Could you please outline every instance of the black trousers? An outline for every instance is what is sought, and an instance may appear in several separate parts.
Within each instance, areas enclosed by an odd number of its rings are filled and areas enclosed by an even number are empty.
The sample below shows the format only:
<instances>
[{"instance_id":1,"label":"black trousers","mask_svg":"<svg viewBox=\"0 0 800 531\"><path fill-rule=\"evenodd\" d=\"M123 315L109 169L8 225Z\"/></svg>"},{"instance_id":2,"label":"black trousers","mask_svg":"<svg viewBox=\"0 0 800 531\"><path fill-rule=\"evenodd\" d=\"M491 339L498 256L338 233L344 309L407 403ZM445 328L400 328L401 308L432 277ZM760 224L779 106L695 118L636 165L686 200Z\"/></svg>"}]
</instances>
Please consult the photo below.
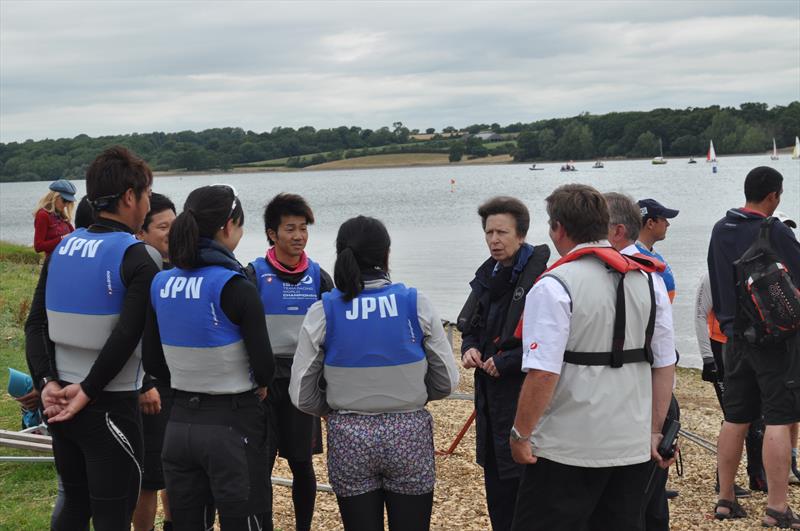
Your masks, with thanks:
<instances>
[{"instance_id":1,"label":"black trousers","mask_svg":"<svg viewBox=\"0 0 800 531\"><path fill-rule=\"evenodd\" d=\"M500 478L497 467L491 431L487 439L487 444L484 468L484 479L488 511L493 531L507 531L511 529L520 479L516 477L507 479Z\"/></svg>"},{"instance_id":2,"label":"black trousers","mask_svg":"<svg viewBox=\"0 0 800 531\"><path fill-rule=\"evenodd\" d=\"M599 468L585 468L561 464L540 457L536 464L526 466L519 488L512 529L516 531L574 531L578 530L599 531L643 531L642 511L645 499L644 493L650 467L650 462L626 466Z\"/></svg>"},{"instance_id":3,"label":"black trousers","mask_svg":"<svg viewBox=\"0 0 800 531\"><path fill-rule=\"evenodd\" d=\"M55 462L64 490L63 504L52 518L51 525L54 531L71 531L88 528L90 517L95 531L128 531L138 498L142 474L141 469L143 446L138 398L138 392L104 392L69 421L49 425Z\"/></svg>"},{"instance_id":4,"label":"black trousers","mask_svg":"<svg viewBox=\"0 0 800 531\"><path fill-rule=\"evenodd\" d=\"M267 434L263 407L251 391L235 395L210 395L175 391L172 413L166 429L162 457L163 467L173 520L173 528L177 531L191 531L208 528L213 522L208 520L208 507L212 502L218 509L222 531L262 529L271 529L271 485L267 471Z\"/></svg>"},{"instance_id":5,"label":"black trousers","mask_svg":"<svg viewBox=\"0 0 800 531\"><path fill-rule=\"evenodd\" d=\"M669 509L668 500L666 496L666 486L669 474L668 469L655 468L652 481L646 494L647 499L647 503L644 514L646 531L669 531ZM680 409L677 401L673 394L667 415L667 419L671 419L680 420Z\"/></svg>"}]
</instances>

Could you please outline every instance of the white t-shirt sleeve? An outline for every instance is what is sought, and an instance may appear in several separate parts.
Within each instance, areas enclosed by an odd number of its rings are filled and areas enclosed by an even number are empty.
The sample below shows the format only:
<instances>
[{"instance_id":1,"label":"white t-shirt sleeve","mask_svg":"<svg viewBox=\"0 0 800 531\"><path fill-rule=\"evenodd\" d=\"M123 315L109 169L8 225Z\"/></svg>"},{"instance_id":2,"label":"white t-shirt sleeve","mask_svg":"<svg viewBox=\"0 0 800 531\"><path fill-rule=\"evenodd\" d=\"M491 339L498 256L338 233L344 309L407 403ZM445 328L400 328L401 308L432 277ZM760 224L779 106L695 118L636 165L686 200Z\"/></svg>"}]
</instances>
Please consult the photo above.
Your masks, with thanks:
<instances>
[{"instance_id":1,"label":"white t-shirt sleeve","mask_svg":"<svg viewBox=\"0 0 800 531\"><path fill-rule=\"evenodd\" d=\"M654 288L656 304L656 311L655 326L651 344L654 359L653 368L660 368L675 364L677 360L675 348L672 307L666 288L664 281L660 275L656 274L652 274L654 281Z\"/></svg>"},{"instance_id":2,"label":"white t-shirt sleeve","mask_svg":"<svg viewBox=\"0 0 800 531\"><path fill-rule=\"evenodd\" d=\"M527 295L523 315L523 345L522 372L528 372L530 368L560 374L564 358L564 354L569 336L571 315L571 299L564 286L556 278L545 276L536 283Z\"/></svg>"}]
</instances>

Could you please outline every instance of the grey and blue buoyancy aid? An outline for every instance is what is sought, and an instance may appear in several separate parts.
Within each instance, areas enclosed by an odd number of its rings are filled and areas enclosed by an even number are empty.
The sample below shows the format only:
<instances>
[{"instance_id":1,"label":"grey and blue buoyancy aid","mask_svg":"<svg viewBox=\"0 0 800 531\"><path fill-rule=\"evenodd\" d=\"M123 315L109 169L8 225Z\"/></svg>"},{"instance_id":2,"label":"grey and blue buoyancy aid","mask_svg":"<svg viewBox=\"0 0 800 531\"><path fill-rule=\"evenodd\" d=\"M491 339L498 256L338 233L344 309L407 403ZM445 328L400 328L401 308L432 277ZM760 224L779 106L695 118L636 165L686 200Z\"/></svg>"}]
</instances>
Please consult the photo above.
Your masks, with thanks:
<instances>
[{"instance_id":1,"label":"grey and blue buoyancy aid","mask_svg":"<svg viewBox=\"0 0 800 531\"><path fill-rule=\"evenodd\" d=\"M320 280L320 265L309 259L305 275L295 284L281 278L265 258L261 257L252 262L257 281L257 286L264 308L266 323L274 357L293 358L297 345L299 332L309 307L320 298L321 285Z\"/></svg>"},{"instance_id":2,"label":"grey and blue buoyancy aid","mask_svg":"<svg viewBox=\"0 0 800 531\"><path fill-rule=\"evenodd\" d=\"M327 384L326 395L329 406L334 410L373 413L413 411L423 408L427 400L425 381L427 361L423 345L423 336L417 313L417 291L402 284L393 284L377 289L366 289L347 303L338 289L322 295L326 322L324 376Z\"/></svg>"},{"instance_id":3,"label":"grey and blue buoyancy aid","mask_svg":"<svg viewBox=\"0 0 800 531\"><path fill-rule=\"evenodd\" d=\"M77 384L86 378L104 345L118 322L127 290L121 278L121 267L124 256L129 247L141 243L128 233L119 231L96 233L83 229L78 229L62 240L51 255L47 278L45 300L50 338L55 344L55 356L59 379ZM139 343L121 370L105 387L105 391L134 391L141 387L143 372L141 368L141 343Z\"/></svg>"},{"instance_id":4,"label":"grey and blue buoyancy aid","mask_svg":"<svg viewBox=\"0 0 800 531\"><path fill-rule=\"evenodd\" d=\"M254 388L247 352L238 326L231 322L222 309L220 299L223 288L232 278L241 274L224 267L212 265L190 270L176 269L161 272L156 275L151 286L151 300L156 313L165 359L171 373L171 387L183 391L216 394L232 394L244 392Z\"/></svg>"}]
</instances>

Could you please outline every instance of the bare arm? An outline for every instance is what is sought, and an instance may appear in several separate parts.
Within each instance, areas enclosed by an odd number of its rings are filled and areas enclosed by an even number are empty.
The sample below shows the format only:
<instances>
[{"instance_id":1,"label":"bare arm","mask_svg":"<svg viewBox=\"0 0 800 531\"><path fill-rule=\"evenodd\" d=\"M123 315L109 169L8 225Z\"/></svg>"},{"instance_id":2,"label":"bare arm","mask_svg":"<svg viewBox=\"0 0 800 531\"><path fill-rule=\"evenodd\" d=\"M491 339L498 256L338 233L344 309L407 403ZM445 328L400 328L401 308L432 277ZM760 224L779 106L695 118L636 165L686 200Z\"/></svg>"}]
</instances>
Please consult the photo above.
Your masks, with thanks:
<instances>
[{"instance_id":1,"label":"bare arm","mask_svg":"<svg viewBox=\"0 0 800 531\"><path fill-rule=\"evenodd\" d=\"M516 462L532 464L536 462L536 457L532 453L529 437L550 403L560 375L550 372L534 369L530 369L527 374L520 393L514 424L519 433L527 438L519 441L511 440L512 456Z\"/></svg>"}]
</instances>

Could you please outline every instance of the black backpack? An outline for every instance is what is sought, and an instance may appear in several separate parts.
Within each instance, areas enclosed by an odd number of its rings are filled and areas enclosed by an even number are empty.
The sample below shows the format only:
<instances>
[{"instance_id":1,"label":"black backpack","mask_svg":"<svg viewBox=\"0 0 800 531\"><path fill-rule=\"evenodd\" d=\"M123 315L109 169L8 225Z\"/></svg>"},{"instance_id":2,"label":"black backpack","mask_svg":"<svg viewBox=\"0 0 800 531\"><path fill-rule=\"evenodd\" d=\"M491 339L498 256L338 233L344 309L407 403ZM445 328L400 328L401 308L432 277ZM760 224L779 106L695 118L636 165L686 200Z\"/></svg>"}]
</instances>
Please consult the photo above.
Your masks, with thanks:
<instances>
[{"instance_id":1,"label":"black backpack","mask_svg":"<svg viewBox=\"0 0 800 531\"><path fill-rule=\"evenodd\" d=\"M734 264L737 277L737 293L744 326L744 336L751 344L772 344L781 342L800 330L800 292L793 282L788 270L772 247L770 240L770 232L774 223L781 223L776 218L768 217L761 224L758 236L754 242Z\"/></svg>"}]
</instances>

